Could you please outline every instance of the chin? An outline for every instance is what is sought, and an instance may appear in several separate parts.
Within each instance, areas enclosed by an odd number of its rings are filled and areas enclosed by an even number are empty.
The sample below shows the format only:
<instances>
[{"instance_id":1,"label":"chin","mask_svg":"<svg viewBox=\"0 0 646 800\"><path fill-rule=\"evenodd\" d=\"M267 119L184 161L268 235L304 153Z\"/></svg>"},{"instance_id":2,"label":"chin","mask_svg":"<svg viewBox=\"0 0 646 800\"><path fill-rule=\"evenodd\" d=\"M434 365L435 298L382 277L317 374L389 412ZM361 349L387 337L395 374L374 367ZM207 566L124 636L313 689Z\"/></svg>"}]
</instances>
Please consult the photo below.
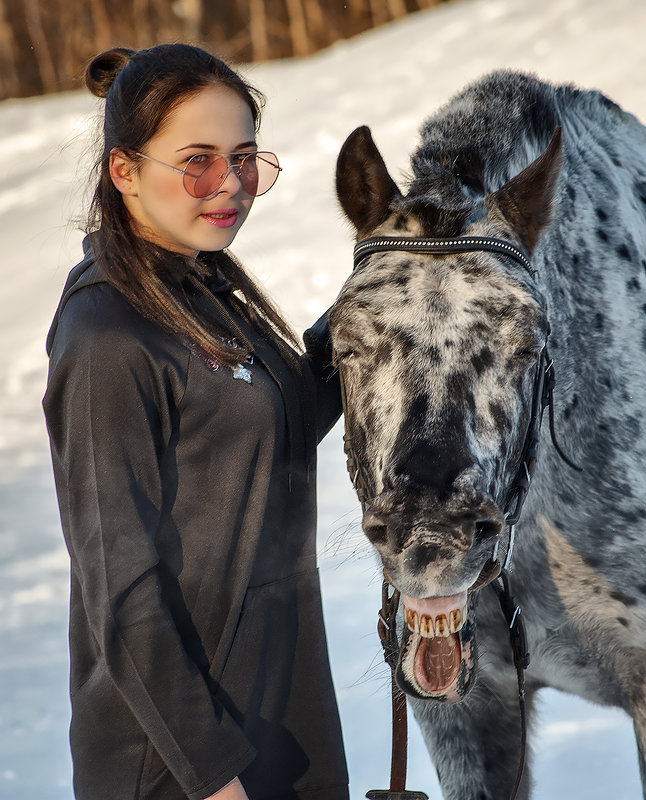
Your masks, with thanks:
<instances>
[{"instance_id":1,"label":"chin","mask_svg":"<svg viewBox=\"0 0 646 800\"><path fill-rule=\"evenodd\" d=\"M237 225L234 229L220 230L209 236L201 237L196 249L205 252L214 252L224 250L232 244L241 226Z\"/></svg>"}]
</instances>

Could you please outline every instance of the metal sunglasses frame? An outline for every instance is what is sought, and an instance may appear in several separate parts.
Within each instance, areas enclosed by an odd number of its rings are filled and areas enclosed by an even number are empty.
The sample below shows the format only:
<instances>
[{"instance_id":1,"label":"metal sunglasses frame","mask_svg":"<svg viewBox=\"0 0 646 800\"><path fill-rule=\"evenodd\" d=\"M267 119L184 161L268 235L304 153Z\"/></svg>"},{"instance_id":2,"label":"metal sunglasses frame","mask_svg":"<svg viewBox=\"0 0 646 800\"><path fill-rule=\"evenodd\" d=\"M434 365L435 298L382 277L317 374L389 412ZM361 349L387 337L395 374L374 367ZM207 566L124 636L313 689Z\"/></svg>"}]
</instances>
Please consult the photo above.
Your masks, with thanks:
<instances>
[{"instance_id":1,"label":"metal sunglasses frame","mask_svg":"<svg viewBox=\"0 0 646 800\"><path fill-rule=\"evenodd\" d=\"M183 169L178 168L143 153L135 151L135 155L163 166L176 173L182 175L184 188L191 197L207 200L213 198L218 192L226 180L230 172L235 171L245 193L240 173L246 159L251 156L257 158L275 169L275 176L273 182L261 192L256 193L251 196L258 197L264 195L273 187L282 169L279 164L277 155L270 151L255 151L247 153L197 153L187 161ZM216 156L226 160L228 167L218 187L208 195L198 197L190 192L186 186L186 177L189 166L194 159L203 155ZM235 156L242 156L242 160L237 164L232 164L230 159ZM265 155L275 158L276 164L261 157Z\"/></svg>"}]
</instances>

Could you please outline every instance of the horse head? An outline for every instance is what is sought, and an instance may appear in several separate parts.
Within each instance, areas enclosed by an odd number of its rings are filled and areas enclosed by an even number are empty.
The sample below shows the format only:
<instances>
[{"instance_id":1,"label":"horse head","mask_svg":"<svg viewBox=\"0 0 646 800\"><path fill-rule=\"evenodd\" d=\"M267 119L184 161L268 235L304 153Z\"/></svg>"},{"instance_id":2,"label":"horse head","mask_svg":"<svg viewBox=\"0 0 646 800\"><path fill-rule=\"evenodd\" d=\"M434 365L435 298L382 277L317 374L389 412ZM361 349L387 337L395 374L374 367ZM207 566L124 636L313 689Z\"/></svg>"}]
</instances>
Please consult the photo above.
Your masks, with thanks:
<instances>
[{"instance_id":1,"label":"horse head","mask_svg":"<svg viewBox=\"0 0 646 800\"><path fill-rule=\"evenodd\" d=\"M513 488L522 463L549 328L545 301L527 263L542 229L548 224L561 162L561 140L558 128L543 154L513 177L504 176L493 191L482 190L491 180L475 167L440 162L433 153L421 154L408 192L404 197L389 172L366 127L353 132L343 146L337 163L337 196L360 241L375 237L394 242L394 249L368 249L341 290L329 316L333 345L344 388L347 438L363 489L363 530L378 552L388 581L401 592L405 622L397 670L398 683L409 695L451 702L460 701L473 685L477 660L475 611L478 589L498 575L506 546L505 517L513 504ZM509 252L477 248L456 252L414 252L396 247L400 240L421 238L507 243Z\"/></svg>"}]
</instances>

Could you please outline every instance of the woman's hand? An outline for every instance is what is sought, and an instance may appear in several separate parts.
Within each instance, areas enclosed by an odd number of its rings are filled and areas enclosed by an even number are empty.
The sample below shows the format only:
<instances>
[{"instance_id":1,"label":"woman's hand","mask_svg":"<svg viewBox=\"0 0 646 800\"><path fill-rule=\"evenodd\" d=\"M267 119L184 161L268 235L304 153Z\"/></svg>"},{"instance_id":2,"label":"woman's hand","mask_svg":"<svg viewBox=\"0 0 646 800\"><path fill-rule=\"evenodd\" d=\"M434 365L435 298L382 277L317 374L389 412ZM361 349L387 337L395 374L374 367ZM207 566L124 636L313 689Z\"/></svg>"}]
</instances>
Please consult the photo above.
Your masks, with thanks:
<instances>
[{"instance_id":1,"label":"woman's hand","mask_svg":"<svg viewBox=\"0 0 646 800\"><path fill-rule=\"evenodd\" d=\"M224 787L224 788L204 800L248 800L248 797L241 783L238 778L236 778Z\"/></svg>"}]
</instances>

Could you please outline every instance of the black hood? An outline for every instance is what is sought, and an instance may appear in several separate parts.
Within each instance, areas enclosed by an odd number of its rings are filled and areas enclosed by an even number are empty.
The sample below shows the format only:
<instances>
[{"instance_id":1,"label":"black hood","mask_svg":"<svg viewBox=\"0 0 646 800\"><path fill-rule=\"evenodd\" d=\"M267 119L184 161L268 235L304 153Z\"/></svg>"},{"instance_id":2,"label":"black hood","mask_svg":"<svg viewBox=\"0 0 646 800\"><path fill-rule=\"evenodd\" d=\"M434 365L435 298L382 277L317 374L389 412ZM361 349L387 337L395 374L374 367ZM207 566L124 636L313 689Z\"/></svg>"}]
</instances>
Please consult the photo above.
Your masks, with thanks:
<instances>
[{"instance_id":1,"label":"black hood","mask_svg":"<svg viewBox=\"0 0 646 800\"><path fill-rule=\"evenodd\" d=\"M76 292L88 286L100 283L110 283L95 252L96 234L90 234L83 239L83 259L70 271L46 339L46 349L48 357L51 352L54 337L57 329L60 316L69 298ZM211 275L207 282L208 288L215 294L229 294L233 288L214 262L216 257L216 253L202 253L199 257L207 266L211 266ZM172 253L168 253L168 257L184 261L182 256Z\"/></svg>"}]
</instances>

